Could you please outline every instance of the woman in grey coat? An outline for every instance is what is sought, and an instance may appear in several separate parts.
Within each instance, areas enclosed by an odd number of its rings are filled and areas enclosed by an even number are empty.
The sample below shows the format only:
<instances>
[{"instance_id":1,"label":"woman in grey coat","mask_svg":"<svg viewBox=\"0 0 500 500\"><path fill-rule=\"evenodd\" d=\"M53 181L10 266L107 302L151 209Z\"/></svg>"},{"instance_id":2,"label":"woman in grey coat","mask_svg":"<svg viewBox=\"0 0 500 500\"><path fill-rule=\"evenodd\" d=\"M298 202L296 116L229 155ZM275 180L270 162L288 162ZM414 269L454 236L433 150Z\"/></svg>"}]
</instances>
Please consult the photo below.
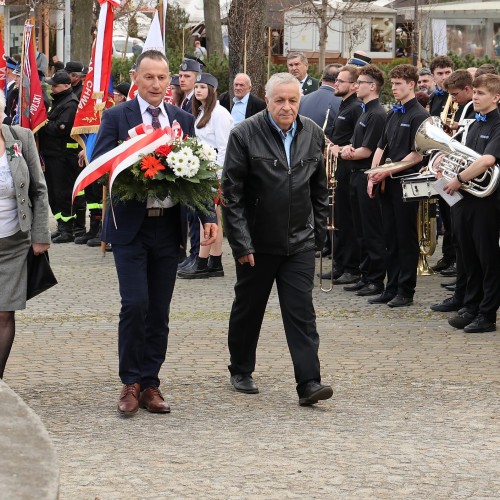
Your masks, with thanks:
<instances>
[{"instance_id":1,"label":"woman in grey coat","mask_svg":"<svg viewBox=\"0 0 500 500\"><path fill-rule=\"evenodd\" d=\"M26 305L27 275L27 256L30 245L35 255L45 252L50 247L50 237L48 215L49 210L47 189L32 131L18 126L13 127L14 133L6 124L0 127L0 378L2 378L15 335L15 311L25 309ZM0 89L0 115L5 109L5 95Z\"/></svg>"}]
</instances>

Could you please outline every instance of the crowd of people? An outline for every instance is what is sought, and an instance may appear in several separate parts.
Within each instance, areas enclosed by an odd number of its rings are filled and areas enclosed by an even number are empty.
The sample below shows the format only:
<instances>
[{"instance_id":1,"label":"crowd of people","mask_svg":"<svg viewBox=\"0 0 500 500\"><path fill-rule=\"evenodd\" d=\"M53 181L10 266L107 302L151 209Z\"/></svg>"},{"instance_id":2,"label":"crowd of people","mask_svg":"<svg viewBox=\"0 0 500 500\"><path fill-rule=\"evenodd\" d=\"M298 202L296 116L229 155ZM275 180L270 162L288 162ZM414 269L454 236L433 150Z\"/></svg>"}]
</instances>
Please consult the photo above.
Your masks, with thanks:
<instances>
[{"instance_id":1,"label":"crowd of people","mask_svg":"<svg viewBox=\"0 0 500 500\"><path fill-rule=\"evenodd\" d=\"M438 199L444 253L433 269L457 280L446 285L454 295L431 307L432 311L455 312L448 324L469 333L494 332L500 299L500 206L497 189L491 196L479 197L466 190L470 181L495 168L500 158L500 77L491 66L454 71L452 59L437 56L426 69L400 63L389 74L394 105L388 113L380 99L386 76L365 52L357 52L344 64L327 64L319 81L308 74L308 60L301 51L287 54L287 73L274 74L266 84L264 101L253 93L250 75L236 74L230 91L217 95L218 79L204 70L203 57L185 57L174 76L163 53L149 49L139 56L131 76L138 93L131 97L129 83L115 85L115 106L105 111L90 162L113 149L127 138L129 128L143 123L161 129L177 121L185 133L216 149L221 191L207 211L188 210L168 199L114 203L114 218L102 213L101 186L89 186L71 205L71 190L83 163L79 145L70 136L85 72L83 64L71 61L45 81L53 91L47 122L38 133L41 164L31 154L24 163L41 201L32 207L31 239L12 176L7 175L13 158L5 155L12 140L8 125L16 122L13 102L19 70L13 61L8 61L7 99L0 102L5 118L0 139L0 221L0 266L11 261L13 248L22 249L24 257L31 241L35 253L48 249L46 210L41 207L45 198L58 224L50 242L100 245L101 239L112 247L122 299L118 330L119 374L123 385L117 408L122 416L132 416L141 407L157 414L171 411L160 390L159 370L164 362L168 343L169 307L176 279L203 279L224 277L222 257L223 227L236 263L236 284L228 331L230 381L236 391L253 394L259 391L253 376L259 335L272 285L276 282L285 332L292 357L300 405L312 405L333 395L332 387L321 382L313 293L316 258L332 258L331 270L321 276L348 293L367 298L369 304L399 308L413 305L420 251L417 222L418 202L404 201L400 176L419 173L429 161L415 145L416 133L429 119L436 128L446 109L459 105L453 116L440 126L472 153L460 170L446 179L443 190L452 197L458 190L463 198L451 207L443 198ZM0 378L14 337L14 311L26 307L21 293L0 301L0 329ZM22 258L18 257L9 277L9 286L26 281ZM325 169L325 145L334 159L333 183ZM32 137L23 132L21 142L32 147ZM447 160L443 151L434 163L440 165ZM171 89L171 102L164 101L168 85ZM90 227L86 229L85 212L90 212Z\"/></svg>"}]
</instances>

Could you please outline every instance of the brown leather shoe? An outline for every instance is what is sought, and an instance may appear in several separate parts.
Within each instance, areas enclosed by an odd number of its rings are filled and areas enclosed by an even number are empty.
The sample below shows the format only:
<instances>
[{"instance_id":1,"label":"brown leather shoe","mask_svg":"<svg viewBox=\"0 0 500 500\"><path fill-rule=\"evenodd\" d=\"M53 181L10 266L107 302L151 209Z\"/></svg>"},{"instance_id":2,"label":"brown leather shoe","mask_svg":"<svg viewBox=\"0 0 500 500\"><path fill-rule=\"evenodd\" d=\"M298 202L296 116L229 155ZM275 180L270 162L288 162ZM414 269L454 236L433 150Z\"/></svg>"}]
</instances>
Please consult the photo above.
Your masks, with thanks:
<instances>
[{"instance_id":1,"label":"brown leather shoe","mask_svg":"<svg viewBox=\"0 0 500 500\"><path fill-rule=\"evenodd\" d=\"M155 387L148 387L141 393L139 402L141 407L153 413L170 413L170 406L164 399L159 388Z\"/></svg>"},{"instance_id":2,"label":"brown leather shoe","mask_svg":"<svg viewBox=\"0 0 500 500\"><path fill-rule=\"evenodd\" d=\"M140 385L138 382L133 384L126 384L123 386L117 408L118 412L124 416L131 416L137 412L139 407L139 403Z\"/></svg>"}]
</instances>

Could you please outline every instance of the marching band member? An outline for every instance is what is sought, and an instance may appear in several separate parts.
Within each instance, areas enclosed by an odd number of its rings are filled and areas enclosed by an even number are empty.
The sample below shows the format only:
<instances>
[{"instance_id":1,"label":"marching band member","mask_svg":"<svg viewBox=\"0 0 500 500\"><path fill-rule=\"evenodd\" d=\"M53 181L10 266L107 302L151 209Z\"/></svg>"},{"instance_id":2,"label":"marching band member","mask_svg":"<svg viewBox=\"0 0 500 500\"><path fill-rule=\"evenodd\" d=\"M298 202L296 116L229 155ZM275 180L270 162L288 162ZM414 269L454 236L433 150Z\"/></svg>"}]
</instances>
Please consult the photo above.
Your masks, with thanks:
<instances>
[{"instance_id":1,"label":"marching band member","mask_svg":"<svg viewBox=\"0 0 500 500\"><path fill-rule=\"evenodd\" d=\"M344 160L339 156L335 176L336 181L335 196L335 221L339 231L335 233L334 248L335 268L333 276L335 284L346 285L359 282L359 250L353 226L349 194L350 186L351 164L350 160ZM360 100L356 96L359 67L347 65L339 69L339 73L334 85L335 95L343 98L335 121L331 141L336 147L333 153L338 154L340 148L350 144L355 125L362 112Z\"/></svg>"},{"instance_id":2,"label":"marching band member","mask_svg":"<svg viewBox=\"0 0 500 500\"><path fill-rule=\"evenodd\" d=\"M404 203L400 179L391 177L385 172L369 174L368 193L371 197L375 196L374 186L385 179L385 189L380 197L387 252L387 281L386 290L379 296L368 301L373 304L386 304L392 307L412 306L416 283L419 248L417 233L417 219L418 203ZM415 149L415 136L419 126L429 115L416 99L415 91L418 80L418 71L413 65L403 64L393 68L390 73L393 96L401 103L393 107L393 112L388 116L382 136L372 162L372 169L382 163L383 157L394 162L403 161L412 162L406 168L406 173L417 172L423 157Z\"/></svg>"},{"instance_id":3,"label":"marching band member","mask_svg":"<svg viewBox=\"0 0 500 500\"><path fill-rule=\"evenodd\" d=\"M379 201L368 196L367 191L368 178L365 171L370 169L375 151L382 134L387 116L386 112L379 102L380 93L384 83L384 76L382 71L373 65L368 65L361 68L357 80L358 89L357 96L363 101L362 108L363 112L356 124L350 145L342 148L341 159L350 160L351 170L350 185L352 216L361 255L360 269L361 273L361 278L356 284L344 287L345 291L355 291L358 296L380 295L384 289L384 280L386 272L385 259L385 242Z\"/></svg>"},{"instance_id":4,"label":"marching band member","mask_svg":"<svg viewBox=\"0 0 500 500\"><path fill-rule=\"evenodd\" d=\"M462 254L467 280L467 284L463 308L459 310L457 315L449 319L449 324L468 333L480 333L496 331L496 315L500 302L500 259L499 236L500 222L496 204L496 195L478 197L462 190L463 198L452 207L454 233ZM500 156L500 115L498 111L498 103L500 99L500 76L485 73L473 81L473 103L476 114L476 122L472 124L467 136L466 146L482 155L448 182L444 189L451 195L461 188L464 183L479 176L499 162Z\"/></svg>"}]
</instances>

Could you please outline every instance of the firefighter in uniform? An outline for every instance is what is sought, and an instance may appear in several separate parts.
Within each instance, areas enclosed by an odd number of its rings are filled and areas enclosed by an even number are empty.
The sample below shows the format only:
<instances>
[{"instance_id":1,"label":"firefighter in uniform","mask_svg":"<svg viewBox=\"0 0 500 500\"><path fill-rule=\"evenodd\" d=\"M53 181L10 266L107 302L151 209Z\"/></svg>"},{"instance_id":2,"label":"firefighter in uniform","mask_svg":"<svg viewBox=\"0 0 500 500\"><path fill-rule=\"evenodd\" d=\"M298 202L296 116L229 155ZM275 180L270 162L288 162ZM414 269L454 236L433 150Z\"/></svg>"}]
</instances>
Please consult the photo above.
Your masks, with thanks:
<instances>
[{"instance_id":1,"label":"firefighter in uniform","mask_svg":"<svg viewBox=\"0 0 500 500\"><path fill-rule=\"evenodd\" d=\"M78 105L78 100L72 91L70 76L66 71L62 70L55 73L52 78L47 80L52 89L52 106L48 113L48 122L39 130L40 153L45 165L45 174L48 190L50 207L58 225L58 230L52 239L52 243L65 243L74 241L74 224L76 216L72 212L72 189L79 172L78 159L79 145L70 136Z\"/></svg>"}]
</instances>

